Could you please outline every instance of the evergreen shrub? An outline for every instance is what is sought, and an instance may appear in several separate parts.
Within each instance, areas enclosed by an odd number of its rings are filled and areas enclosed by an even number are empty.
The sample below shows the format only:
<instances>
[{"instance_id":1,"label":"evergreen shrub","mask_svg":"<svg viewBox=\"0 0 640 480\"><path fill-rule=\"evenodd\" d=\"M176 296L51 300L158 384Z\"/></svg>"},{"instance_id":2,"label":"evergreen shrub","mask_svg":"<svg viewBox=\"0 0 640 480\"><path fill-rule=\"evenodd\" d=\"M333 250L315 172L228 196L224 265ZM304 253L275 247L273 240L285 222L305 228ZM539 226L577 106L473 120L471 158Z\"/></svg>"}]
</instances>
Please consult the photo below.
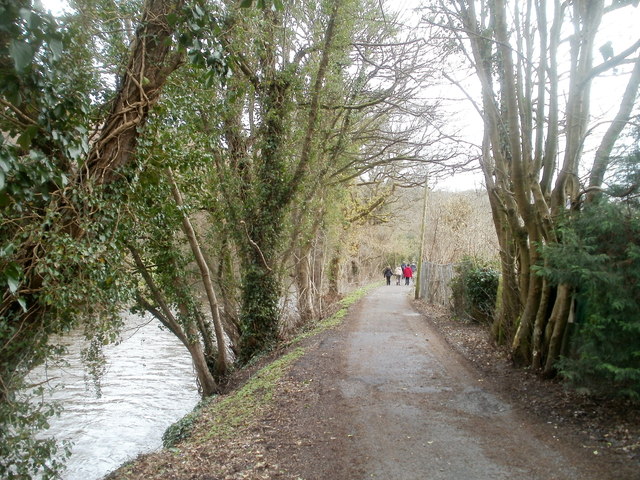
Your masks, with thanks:
<instances>
[{"instance_id":1,"label":"evergreen shrub","mask_svg":"<svg viewBox=\"0 0 640 480\"><path fill-rule=\"evenodd\" d=\"M451 284L453 295L453 306L454 314L459 318L482 322L491 322L495 308L499 281L499 271L483 260L471 257L465 257L455 268L456 274Z\"/></svg>"},{"instance_id":2,"label":"evergreen shrub","mask_svg":"<svg viewBox=\"0 0 640 480\"><path fill-rule=\"evenodd\" d=\"M558 365L560 373L578 389L591 393L640 399L640 210L637 205L616 201L603 202L588 206L580 213L565 221L560 230L562 242L545 248L543 252L547 265L539 270L555 284L564 283L572 286L575 292L575 323L568 350Z\"/></svg>"}]
</instances>

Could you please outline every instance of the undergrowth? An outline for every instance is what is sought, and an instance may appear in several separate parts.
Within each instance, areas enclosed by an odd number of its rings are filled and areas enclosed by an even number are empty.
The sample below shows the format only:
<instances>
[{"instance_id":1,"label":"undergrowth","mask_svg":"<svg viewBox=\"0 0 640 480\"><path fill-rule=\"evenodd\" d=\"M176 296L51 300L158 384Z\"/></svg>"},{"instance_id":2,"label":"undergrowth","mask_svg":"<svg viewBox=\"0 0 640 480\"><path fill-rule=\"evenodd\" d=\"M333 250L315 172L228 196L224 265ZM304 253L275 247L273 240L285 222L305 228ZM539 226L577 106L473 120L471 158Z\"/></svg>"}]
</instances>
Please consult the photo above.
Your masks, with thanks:
<instances>
[{"instance_id":1,"label":"undergrowth","mask_svg":"<svg viewBox=\"0 0 640 480\"><path fill-rule=\"evenodd\" d=\"M205 441L212 437L228 437L238 428L251 422L271 402L277 383L283 376L291 364L305 353L304 348L297 348L258 371L243 387L227 396L207 410L207 416L211 419L204 430L204 435L197 441Z\"/></svg>"}]
</instances>

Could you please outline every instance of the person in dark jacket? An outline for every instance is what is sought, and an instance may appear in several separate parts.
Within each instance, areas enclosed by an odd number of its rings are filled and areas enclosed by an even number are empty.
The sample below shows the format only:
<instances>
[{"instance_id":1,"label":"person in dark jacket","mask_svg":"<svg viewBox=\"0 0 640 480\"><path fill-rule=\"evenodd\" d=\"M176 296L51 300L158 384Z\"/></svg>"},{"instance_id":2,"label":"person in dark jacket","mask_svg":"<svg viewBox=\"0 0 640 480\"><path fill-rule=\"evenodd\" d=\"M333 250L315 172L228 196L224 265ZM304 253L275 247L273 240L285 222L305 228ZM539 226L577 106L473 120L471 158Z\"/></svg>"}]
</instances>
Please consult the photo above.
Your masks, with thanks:
<instances>
[{"instance_id":1,"label":"person in dark jacket","mask_svg":"<svg viewBox=\"0 0 640 480\"><path fill-rule=\"evenodd\" d=\"M389 285L391 284L390 281L393 274L393 272L390 266L388 266L384 269L383 274L386 279L386 284Z\"/></svg>"}]
</instances>

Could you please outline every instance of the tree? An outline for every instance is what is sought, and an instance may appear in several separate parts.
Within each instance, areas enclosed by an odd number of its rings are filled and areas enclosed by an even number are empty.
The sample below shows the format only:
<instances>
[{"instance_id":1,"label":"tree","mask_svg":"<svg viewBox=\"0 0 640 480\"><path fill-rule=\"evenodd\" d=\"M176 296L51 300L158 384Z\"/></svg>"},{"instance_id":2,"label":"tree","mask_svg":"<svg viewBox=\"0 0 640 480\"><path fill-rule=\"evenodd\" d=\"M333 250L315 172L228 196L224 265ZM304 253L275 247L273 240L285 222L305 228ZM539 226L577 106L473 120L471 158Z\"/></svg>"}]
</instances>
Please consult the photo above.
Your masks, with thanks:
<instances>
[{"instance_id":1,"label":"tree","mask_svg":"<svg viewBox=\"0 0 640 480\"><path fill-rule=\"evenodd\" d=\"M149 165L143 169L135 186L135 193L129 200L128 215L120 220L119 239L131 254L134 279L139 277L135 290L135 302L137 307L150 313L155 317L180 340L191 356L203 397L219 392L219 381L225 377L229 364L217 297L213 287L210 268L204 257L200 241L189 215L191 208L187 205L176 181L176 175L164 166L159 168ZM200 302L199 291L205 291L207 302ZM203 305L208 305L209 317L203 313ZM190 248L182 247L186 239ZM202 285L201 289L194 287L194 283ZM192 269L193 262L198 266Z\"/></svg>"},{"instance_id":2,"label":"tree","mask_svg":"<svg viewBox=\"0 0 640 480\"><path fill-rule=\"evenodd\" d=\"M588 203L582 211L566 216L560 223L559 231L563 242L547 246L543 251L546 262L540 272L554 284L569 284L574 292L572 311L574 331L570 341L570 346L560 364L560 371L576 387L600 394L631 397L637 399L640 394L640 364L638 360L638 347L640 339L638 278L640 274L639 247L640 231L638 195L638 149L618 159L618 175L600 195L598 199Z\"/></svg>"},{"instance_id":3,"label":"tree","mask_svg":"<svg viewBox=\"0 0 640 480\"><path fill-rule=\"evenodd\" d=\"M224 31L223 45L231 59L239 59L240 64L229 63L233 73L222 88L212 88L185 69L161 106L162 112L154 122L157 148L144 153L157 163L185 164L183 171L198 168L208 194L199 193L189 185L195 177L189 175L179 188L187 188L198 198L193 206L208 218L205 222L213 229L227 253L219 254L209 247L207 255L220 266L217 272L232 271L225 259L230 252L237 257L235 264L242 272L248 268L242 248L257 256L248 262L251 267L267 265L274 280L276 302L257 302L255 307L269 314L270 330L265 336L269 343L275 342L280 325L280 308L274 309L283 294L282 279L288 268L294 271L297 283L299 312L304 320L316 318L322 267L308 257L315 236L325 224L325 206L331 189L340 189L360 175L366 174L368 165L397 174L399 162L409 167L423 161L419 153L424 144L412 138L419 129L415 122L406 129L389 130L390 119L408 106L418 85L408 86L396 78L376 77L381 68L380 60L399 44L363 43L362 50L354 53L359 69L354 82L339 68L331 70L322 92L326 103L312 108L317 82L310 81L301 87L287 87L291 112L286 114L292 117L272 140L289 152L285 166L294 173L281 170L279 175L299 185L290 200L291 205L277 203L277 215L269 223L267 233L279 240L272 249L266 249L248 234L250 222L264 222L270 211L264 191L278 186L266 172L262 150L255 147L265 141L264 110L245 59L256 58L245 38L247 29L220 28L214 15L211 30ZM415 53L419 48L418 42L405 42L406 52L392 57L390 70L400 77L408 78L417 73ZM310 56L314 49L304 45L295 47L300 53L300 70L314 75L322 62L321 50ZM304 15L292 8L291 12L311 32L307 38L321 38L324 26L311 15L312 23L306 24ZM240 21L255 29L252 22L263 23L264 19L254 11L234 20L231 12L229 22ZM316 264L314 279L304 268L292 268L290 258L293 253L307 265ZM145 263L162 270L157 256L148 251L149 242L140 252L153 255ZM334 51L337 65L347 60L346 47ZM383 137L373 148L362 148L364 141L376 136ZM300 162L307 165L307 172L295 181ZM242 354L243 348L232 333L234 349ZM234 305L225 305L224 314L233 316ZM252 282L242 281L242 292L253 288ZM316 120L309 119L309 108L318 110ZM370 88L378 79L391 84ZM247 326L241 324L237 330L243 335L247 335ZM319 125L315 135L308 133L315 122ZM285 235L290 233L291 243L287 246L283 243ZM242 305L241 314L256 318ZM218 282L217 291L227 288L224 282ZM385 30L386 39L393 34L393 28ZM374 35L372 26L366 30L366 35ZM282 121L286 116L274 114L275 119ZM372 208L381 204L382 197L374 202ZM161 250L171 243L160 241ZM350 25L341 29L348 34ZM172 289L169 282L163 288ZM261 295L270 291L262 288ZM257 68L261 73L269 69ZM162 195L155 201L162 203Z\"/></svg>"},{"instance_id":4,"label":"tree","mask_svg":"<svg viewBox=\"0 0 640 480\"><path fill-rule=\"evenodd\" d=\"M628 121L630 109L638 89L638 41L603 63L594 66L593 52L599 27L606 13L623 5L614 2L608 7L602 2L576 2L568 4L540 2L524 5L499 0L491 2L458 2L449 9L443 9L428 21L453 31L457 46L472 64L481 88L481 101L476 106L484 121L484 136L481 166L484 174L499 242L502 268L502 308L494 330L511 341L512 356L517 362L543 369L547 375L552 375L563 344L571 303L572 287L565 284L552 285L531 268L542 261L539 246L560 242L556 228L557 219L567 210L579 210L584 200L584 191L579 182L581 168L585 168L584 145L589 132L591 85L595 76L626 63L634 67L618 115L603 140L592 171L590 189L596 191L602 182L600 168L606 166L608 155L621 127ZM567 61L568 72L558 72L558 66ZM565 43L562 38L569 28L573 29ZM561 154L562 162L556 160Z\"/></svg>"},{"instance_id":5,"label":"tree","mask_svg":"<svg viewBox=\"0 0 640 480\"><path fill-rule=\"evenodd\" d=\"M208 113L204 113L205 129L219 133L213 153L220 196L218 205L235 242L242 273L241 339L240 354L245 359L268 347L276 340L284 265L292 265L287 257L294 253L309 266L313 263L307 256L316 232L322 228L328 198L335 198L330 189L345 189L351 183L378 181L385 169L387 177L400 176L401 168L409 169L425 162L421 154L427 143L418 135L423 134L424 120L418 114L426 109L411 104L427 72L416 54L421 46L417 41L396 41L394 26L384 24L374 2L328 2L318 8L292 2L281 12L275 11L263 16L230 14L229 24L222 28L224 46L229 55L232 75L219 97L219 106L208 108L221 114L219 123ZM306 274L297 268L298 293L316 291ZM414 115L415 121L401 128L390 126L401 114ZM313 317L312 300L300 298L303 317ZM296 239L305 239L302 243L286 245L287 234ZM373 21L355 12L368 11ZM247 35L258 40L247 43ZM369 175L376 178L364 180Z\"/></svg>"},{"instance_id":6,"label":"tree","mask_svg":"<svg viewBox=\"0 0 640 480\"><path fill-rule=\"evenodd\" d=\"M17 390L23 386L23 375L52 352L46 343L51 334L62 333L79 324L93 322L92 334L97 344L107 340L118 322L114 322L128 286L121 275L124 257L113 239L123 195L116 170L130 165L144 123L169 74L181 64L184 51L173 41L184 3L180 0L149 0L144 3L141 17L131 34L131 44L115 79L115 90L107 85L93 62L97 55L84 21L89 17L69 17L63 27L26 1L2 3L0 37L1 113L0 128L2 132L0 190L2 255L0 263L3 294L0 309L0 397L3 444L18 458L6 472L10 476L40 471L45 475L55 475L54 450L31 437L31 426L46 424L33 410ZM124 39L107 38L109 30L120 36L119 30L104 29L104 39L114 40L111 46L121 45ZM30 459L24 452L35 447L41 453Z\"/></svg>"}]
</instances>

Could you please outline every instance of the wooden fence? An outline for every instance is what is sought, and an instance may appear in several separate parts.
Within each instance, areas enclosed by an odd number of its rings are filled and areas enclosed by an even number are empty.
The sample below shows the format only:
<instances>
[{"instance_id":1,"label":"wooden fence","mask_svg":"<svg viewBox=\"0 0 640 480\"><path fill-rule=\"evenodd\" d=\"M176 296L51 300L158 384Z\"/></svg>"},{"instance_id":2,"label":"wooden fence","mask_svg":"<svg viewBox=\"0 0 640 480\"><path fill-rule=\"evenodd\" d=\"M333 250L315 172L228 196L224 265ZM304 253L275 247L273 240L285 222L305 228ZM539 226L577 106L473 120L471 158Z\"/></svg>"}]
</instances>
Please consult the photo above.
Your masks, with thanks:
<instances>
[{"instance_id":1,"label":"wooden fence","mask_svg":"<svg viewBox=\"0 0 640 480\"><path fill-rule=\"evenodd\" d=\"M454 264L450 264L442 265L424 261L422 267L418 288L419 288L419 298L423 299L428 302L433 304L437 304L449 307L451 302L452 292L450 285L454 274Z\"/></svg>"}]
</instances>

